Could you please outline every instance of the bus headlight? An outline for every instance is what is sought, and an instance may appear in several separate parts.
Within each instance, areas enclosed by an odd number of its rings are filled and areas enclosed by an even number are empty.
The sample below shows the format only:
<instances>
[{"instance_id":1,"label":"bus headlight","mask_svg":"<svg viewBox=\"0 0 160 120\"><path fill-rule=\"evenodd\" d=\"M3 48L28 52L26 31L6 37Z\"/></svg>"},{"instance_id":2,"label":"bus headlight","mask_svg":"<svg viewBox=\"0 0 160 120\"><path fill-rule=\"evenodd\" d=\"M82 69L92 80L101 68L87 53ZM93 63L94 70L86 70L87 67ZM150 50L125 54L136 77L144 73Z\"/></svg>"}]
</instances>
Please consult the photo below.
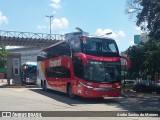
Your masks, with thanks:
<instances>
[{"instance_id":1,"label":"bus headlight","mask_svg":"<svg viewBox=\"0 0 160 120\"><path fill-rule=\"evenodd\" d=\"M81 85L89 89L93 89L94 87L84 84L80 82L79 81L80 85Z\"/></svg>"},{"instance_id":2,"label":"bus headlight","mask_svg":"<svg viewBox=\"0 0 160 120\"><path fill-rule=\"evenodd\" d=\"M115 87L117 88L121 88L121 86L117 86L119 87Z\"/></svg>"}]
</instances>

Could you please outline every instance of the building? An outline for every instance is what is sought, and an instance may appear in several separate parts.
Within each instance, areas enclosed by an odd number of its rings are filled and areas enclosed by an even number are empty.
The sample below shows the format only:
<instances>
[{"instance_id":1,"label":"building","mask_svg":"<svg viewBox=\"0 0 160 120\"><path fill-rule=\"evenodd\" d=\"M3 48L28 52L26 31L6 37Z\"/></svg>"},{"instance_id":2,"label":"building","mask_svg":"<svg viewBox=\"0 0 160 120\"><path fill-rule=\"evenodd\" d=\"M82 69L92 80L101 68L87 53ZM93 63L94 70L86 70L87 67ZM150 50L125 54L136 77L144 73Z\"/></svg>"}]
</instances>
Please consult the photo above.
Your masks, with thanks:
<instances>
[{"instance_id":1,"label":"building","mask_svg":"<svg viewBox=\"0 0 160 120\"><path fill-rule=\"evenodd\" d=\"M37 58L38 52L42 49L38 48L17 48L15 49L9 49L9 53L14 53L21 54L21 64L26 63L24 62L31 61L36 62L37 60Z\"/></svg>"}]
</instances>

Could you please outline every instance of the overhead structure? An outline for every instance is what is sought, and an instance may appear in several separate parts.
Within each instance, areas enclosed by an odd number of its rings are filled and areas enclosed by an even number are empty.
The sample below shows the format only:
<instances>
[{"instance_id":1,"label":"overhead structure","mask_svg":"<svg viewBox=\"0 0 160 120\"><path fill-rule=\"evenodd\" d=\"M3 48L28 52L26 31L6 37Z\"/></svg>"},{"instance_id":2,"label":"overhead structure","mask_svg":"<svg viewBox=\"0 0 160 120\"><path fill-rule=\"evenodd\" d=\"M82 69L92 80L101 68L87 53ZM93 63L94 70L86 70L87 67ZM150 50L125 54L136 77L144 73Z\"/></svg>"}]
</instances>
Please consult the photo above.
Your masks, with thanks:
<instances>
[{"instance_id":1,"label":"overhead structure","mask_svg":"<svg viewBox=\"0 0 160 120\"><path fill-rule=\"evenodd\" d=\"M58 42L62 40L64 40L64 36L59 34L52 34L40 33L24 32L12 31L8 31L0 30L0 45L9 46L15 46L32 47L44 47L49 46Z\"/></svg>"}]
</instances>

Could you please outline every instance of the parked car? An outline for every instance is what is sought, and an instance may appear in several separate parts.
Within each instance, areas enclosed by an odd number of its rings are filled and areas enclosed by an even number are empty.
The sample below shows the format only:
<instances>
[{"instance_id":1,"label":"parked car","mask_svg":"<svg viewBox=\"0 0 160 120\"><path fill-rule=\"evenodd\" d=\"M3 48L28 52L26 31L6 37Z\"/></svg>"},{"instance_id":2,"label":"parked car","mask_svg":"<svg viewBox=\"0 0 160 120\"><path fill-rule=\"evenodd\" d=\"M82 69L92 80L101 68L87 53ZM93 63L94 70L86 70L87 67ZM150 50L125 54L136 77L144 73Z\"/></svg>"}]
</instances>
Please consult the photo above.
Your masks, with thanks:
<instances>
[{"instance_id":1,"label":"parked car","mask_svg":"<svg viewBox=\"0 0 160 120\"><path fill-rule=\"evenodd\" d=\"M126 87L125 88L125 90L133 90L134 86L136 85L136 81L134 80L126 80L124 81L123 79L122 84L122 88Z\"/></svg>"}]
</instances>

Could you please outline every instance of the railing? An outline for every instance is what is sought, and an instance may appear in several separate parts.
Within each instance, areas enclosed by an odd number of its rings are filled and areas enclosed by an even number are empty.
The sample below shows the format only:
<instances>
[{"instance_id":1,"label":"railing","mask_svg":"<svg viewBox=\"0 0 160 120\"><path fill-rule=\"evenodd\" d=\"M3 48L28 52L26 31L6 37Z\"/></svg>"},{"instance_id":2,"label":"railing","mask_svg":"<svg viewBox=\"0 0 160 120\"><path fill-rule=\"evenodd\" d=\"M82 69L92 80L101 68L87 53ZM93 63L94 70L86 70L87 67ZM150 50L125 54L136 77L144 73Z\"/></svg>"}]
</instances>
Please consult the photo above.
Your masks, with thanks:
<instances>
[{"instance_id":1,"label":"railing","mask_svg":"<svg viewBox=\"0 0 160 120\"><path fill-rule=\"evenodd\" d=\"M0 36L6 37L10 37L23 38L38 39L46 39L51 40L49 39L54 40L64 40L64 35L58 34L50 34L52 35L45 33L39 33L25 32L14 31L10 31L0 30Z\"/></svg>"}]
</instances>

